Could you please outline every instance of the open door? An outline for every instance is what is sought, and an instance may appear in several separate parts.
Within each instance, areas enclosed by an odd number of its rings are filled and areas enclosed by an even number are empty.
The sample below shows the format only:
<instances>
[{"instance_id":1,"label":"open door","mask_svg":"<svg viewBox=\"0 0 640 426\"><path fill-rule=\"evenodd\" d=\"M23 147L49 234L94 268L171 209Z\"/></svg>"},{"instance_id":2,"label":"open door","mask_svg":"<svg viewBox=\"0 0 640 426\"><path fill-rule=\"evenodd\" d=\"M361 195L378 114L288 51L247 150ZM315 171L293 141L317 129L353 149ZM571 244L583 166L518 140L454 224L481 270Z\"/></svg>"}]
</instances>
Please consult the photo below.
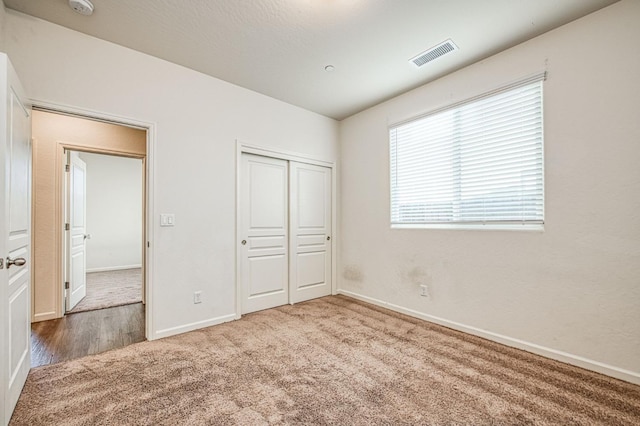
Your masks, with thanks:
<instances>
[{"instance_id":1,"label":"open door","mask_svg":"<svg viewBox=\"0 0 640 426\"><path fill-rule=\"evenodd\" d=\"M67 151L67 165L66 169L68 173L67 184L67 224L65 225L67 254L66 252L65 293L66 311L73 309L86 295L86 172L86 163L80 159L77 152Z\"/></svg>"},{"instance_id":2,"label":"open door","mask_svg":"<svg viewBox=\"0 0 640 426\"><path fill-rule=\"evenodd\" d=\"M1 222L0 229L0 339L0 377L2 382L0 388L0 420L3 425L8 423L25 382L30 368L30 339L31 233L30 195L31 181L31 136L30 109L25 102L26 97L7 56L0 52L0 180L1 184L0 195Z\"/></svg>"}]
</instances>

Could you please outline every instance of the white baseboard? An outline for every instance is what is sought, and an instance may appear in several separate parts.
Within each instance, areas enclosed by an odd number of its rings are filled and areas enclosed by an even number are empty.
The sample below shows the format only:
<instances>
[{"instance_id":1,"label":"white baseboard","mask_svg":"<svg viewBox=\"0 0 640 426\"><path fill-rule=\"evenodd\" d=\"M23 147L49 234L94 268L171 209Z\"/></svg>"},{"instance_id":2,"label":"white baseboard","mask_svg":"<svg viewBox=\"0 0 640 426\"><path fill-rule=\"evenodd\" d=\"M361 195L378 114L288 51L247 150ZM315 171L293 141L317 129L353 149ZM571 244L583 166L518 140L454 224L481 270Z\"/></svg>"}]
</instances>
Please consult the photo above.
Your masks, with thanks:
<instances>
[{"instance_id":1,"label":"white baseboard","mask_svg":"<svg viewBox=\"0 0 640 426\"><path fill-rule=\"evenodd\" d=\"M87 273L98 272L104 272L121 270L132 269L139 269L143 266L141 264L137 264L135 265L131 265L113 266L107 267L91 268L87 268L86 271Z\"/></svg>"},{"instance_id":2,"label":"white baseboard","mask_svg":"<svg viewBox=\"0 0 640 426\"><path fill-rule=\"evenodd\" d=\"M640 385L640 373L620 368L572 354L495 333L434 316L380 300L345 290L338 290L338 294L340 294L410 316L490 340L499 343L579 367L629 382Z\"/></svg>"},{"instance_id":3,"label":"white baseboard","mask_svg":"<svg viewBox=\"0 0 640 426\"><path fill-rule=\"evenodd\" d=\"M147 340L155 340L191 331L236 320L236 313L204 320L175 327L168 328L156 331L151 339Z\"/></svg>"}]
</instances>

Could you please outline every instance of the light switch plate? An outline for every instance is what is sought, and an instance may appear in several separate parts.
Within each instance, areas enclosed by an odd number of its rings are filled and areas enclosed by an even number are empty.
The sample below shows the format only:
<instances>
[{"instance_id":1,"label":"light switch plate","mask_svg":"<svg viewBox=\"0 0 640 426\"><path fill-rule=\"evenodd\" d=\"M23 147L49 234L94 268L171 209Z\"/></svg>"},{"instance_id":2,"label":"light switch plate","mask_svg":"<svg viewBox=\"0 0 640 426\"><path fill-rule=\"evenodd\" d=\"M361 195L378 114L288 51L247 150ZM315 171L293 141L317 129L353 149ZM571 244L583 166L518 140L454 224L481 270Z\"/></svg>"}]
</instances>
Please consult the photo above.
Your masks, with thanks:
<instances>
[{"instance_id":1,"label":"light switch plate","mask_svg":"<svg viewBox=\"0 0 640 426\"><path fill-rule=\"evenodd\" d=\"M173 214L161 214L160 217L160 226L163 227L173 227L175 224L175 215Z\"/></svg>"}]
</instances>

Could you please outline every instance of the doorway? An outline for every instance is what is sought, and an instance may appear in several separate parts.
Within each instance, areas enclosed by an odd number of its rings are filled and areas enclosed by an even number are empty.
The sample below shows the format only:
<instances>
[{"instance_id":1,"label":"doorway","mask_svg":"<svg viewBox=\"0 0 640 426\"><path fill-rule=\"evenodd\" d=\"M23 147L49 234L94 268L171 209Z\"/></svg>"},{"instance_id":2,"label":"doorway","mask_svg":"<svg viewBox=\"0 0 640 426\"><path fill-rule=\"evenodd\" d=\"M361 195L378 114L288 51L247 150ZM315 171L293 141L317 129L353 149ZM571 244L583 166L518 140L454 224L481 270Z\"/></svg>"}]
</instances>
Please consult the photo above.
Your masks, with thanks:
<instances>
[{"instance_id":1,"label":"doorway","mask_svg":"<svg viewBox=\"0 0 640 426\"><path fill-rule=\"evenodd\" d=\"M242 151L240 155L239 174L238 237L240 241L238 263L239 312L243 314L329 295L333 293L333 206L332 167L322 164L313 164L288 158L278 158L273 155L259 155Z\"/></svg>"},{"instance_id":2,"label":"doorway","mask_svg":"<svg viewBox=\"0 0 640 426\"><path fill-rule=\"evenodd\" d=\"M142 270L144 201L143 196L143 164L142 159L95 153L67 150L65 172L65 223L69 224L65 240L64 262L65 276L65 313L75 313L143 302Z\"/></svg>"},{"instance_id":3,"label":"doorway","mask_svg":"<svg viewBox=\"0 0 640 426\"><path fill-rule=\"evenodd\" d=\"M32 287L32 357L46 363L99 352L144 339L146 329L147 245L147 130L104 121L50 111L34 110L32 123L33 143L33 261L34 277ZM129 237L122 239L122 231ZM96 289L103 291L96 297ZM133 293L132 298L122 293Z\"/></svg>"}]
</instances>

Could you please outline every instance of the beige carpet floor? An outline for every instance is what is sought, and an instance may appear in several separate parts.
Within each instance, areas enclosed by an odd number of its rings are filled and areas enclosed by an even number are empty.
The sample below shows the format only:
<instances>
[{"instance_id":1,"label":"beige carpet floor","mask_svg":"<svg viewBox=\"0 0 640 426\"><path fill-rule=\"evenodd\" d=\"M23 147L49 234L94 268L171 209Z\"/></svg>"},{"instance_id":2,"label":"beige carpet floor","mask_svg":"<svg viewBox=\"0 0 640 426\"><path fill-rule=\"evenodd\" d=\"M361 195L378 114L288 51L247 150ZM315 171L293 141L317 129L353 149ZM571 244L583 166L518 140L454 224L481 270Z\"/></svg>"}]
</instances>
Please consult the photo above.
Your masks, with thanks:
<instances>
[{"instance_id":1,"label":"beige carpet floor","mask_svg":"<svg viewBox=\"0 0 640 426\"><path fill-rule=\"evenodd\" d=\"M31 370L10 425L261 425L266 424L419 425L597 425L640 424L640 387L372 306L339 295L245 315L241 320L156 341L135 344L125 348Z\"/></svg>"},{"instance_id":2,"label":"beige carpet floor","mask_svg":"<svg viewBox=\"0 0 640 426\"><path fill-rule=\"evenodd\" d=\"M86 273L87 291L86 296L71 310L66 313L75 313L118 306L142 302L142 279L141 268L100 272Z\"/></svg>"}]
</instances>

